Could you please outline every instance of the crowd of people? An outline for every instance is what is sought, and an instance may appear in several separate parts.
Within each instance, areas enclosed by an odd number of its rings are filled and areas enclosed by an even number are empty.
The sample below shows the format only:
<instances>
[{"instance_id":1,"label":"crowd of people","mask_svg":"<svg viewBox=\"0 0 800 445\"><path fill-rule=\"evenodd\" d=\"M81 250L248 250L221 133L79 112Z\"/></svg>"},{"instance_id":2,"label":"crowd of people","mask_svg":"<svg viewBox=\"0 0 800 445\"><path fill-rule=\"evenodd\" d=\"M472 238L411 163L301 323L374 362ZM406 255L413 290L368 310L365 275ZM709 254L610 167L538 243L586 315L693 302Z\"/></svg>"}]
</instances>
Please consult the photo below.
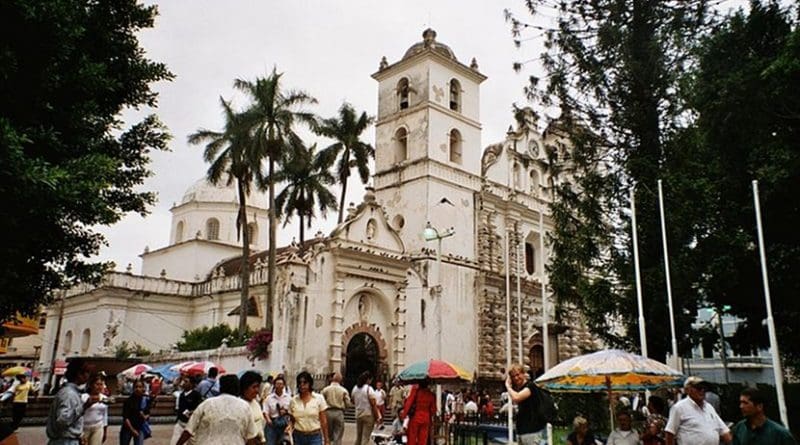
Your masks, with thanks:
<instances>
[{"instance_id":1,"label":"crowd of people","mask_svg":"<svg viewBox=\"0 0 800 445\"><path fill-rule=\"evenodd\" d=\"M220 376L214 367L204 376L182 375L173 383L177 386L174 410L177 417L170 444L315 445L341 445L344 434L344 411L352 407L355 411L356 445L370 445L376 432L382 432L384 418L393 416L394 422L386 434L397 442L412 445L428 445L437 406L436 398L427 381L405 386L394 382L389 391L368 372L361 373L352 389L344 388L341 374L332 374L326 387L315 393L313 375L304 371L297 375L292 389L282 374L265 379L255 371ZM796 445L796 441L785 427L767 418L765 412L766 398L758 389L748 388L740 394L739 405L743 419L734 425L726 425L719 416L707 383L694 376L686 380L683 390L685 397L674 401L652 395L644 409L621 402L615 414L615 428L603 441L608 445L717 445L721 443L740 445L761 444ZM49 410L45 431L51 445L98 445L110 442L108 435L109 398L104 374L96 372L88 363L78 358L70 361L65 374L66 381L55 395ZM515 432L519 445L539 445L547 443L547 424L550 420L541 405L550 397L534 383L533 378L520 364L510 367L505 384L505 410L515 408ZM140 378L133 382L130 395L123 401L119 445L143 445L151 433L150 414L162 385ZM496 419L493 399L487 391L457 390L443 394L444 420L454 422L474 416L484 419ZM573 418L572 430L565 439L568 445L594 445L602 442L590 429L590 422L583 415ZM13 387L13 419L15 428L25 413L22 400L33 391L33 385L23 373Z\"/></svg>"}]
</instances>

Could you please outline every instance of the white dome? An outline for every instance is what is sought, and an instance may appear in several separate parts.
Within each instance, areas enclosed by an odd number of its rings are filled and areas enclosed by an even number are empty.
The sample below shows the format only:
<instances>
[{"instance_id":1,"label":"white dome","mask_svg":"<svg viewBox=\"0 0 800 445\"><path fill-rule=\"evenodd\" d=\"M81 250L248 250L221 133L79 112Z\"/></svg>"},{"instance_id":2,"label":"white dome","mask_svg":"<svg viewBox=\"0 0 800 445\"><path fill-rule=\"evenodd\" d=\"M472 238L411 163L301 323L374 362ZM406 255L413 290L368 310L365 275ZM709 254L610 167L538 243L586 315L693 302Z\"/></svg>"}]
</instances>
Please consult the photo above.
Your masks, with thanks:
<instances>
[{"instance_id":1,"label":"white dome","mask_svg":"<svg viewBox=\"0 0 800 445\"><path fill-rule=\"evenodd\" d=\"M212 184L205 178L197 181L187 189L181 201L181 205L191 202L207 202L234 203L238 205L238 194L235 180L228 185L226 180L222 180L216 185ZM263 209L268 209L268 199L266 194L258 191L252 191L247 198L247 205Z\"/></svg>"}]
</instances>

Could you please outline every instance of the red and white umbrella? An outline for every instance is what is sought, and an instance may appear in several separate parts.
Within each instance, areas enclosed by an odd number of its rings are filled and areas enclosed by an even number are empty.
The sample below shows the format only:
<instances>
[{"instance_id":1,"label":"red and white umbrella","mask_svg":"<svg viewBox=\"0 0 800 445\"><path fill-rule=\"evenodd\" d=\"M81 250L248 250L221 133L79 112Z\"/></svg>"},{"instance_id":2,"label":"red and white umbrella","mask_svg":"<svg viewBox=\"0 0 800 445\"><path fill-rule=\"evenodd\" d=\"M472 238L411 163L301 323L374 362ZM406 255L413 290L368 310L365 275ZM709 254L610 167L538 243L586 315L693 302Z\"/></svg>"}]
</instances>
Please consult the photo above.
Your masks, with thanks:
<instances>
[{"instance_id":1,"label":"red and white umbrella","mask_svg":"<svg viewBox=\"0 0 800 445\"><path fill-rule=\"evenodd\" d=\"M190 365L197 363L196 361L192 360L188 361L186 361L178 363L174 365L169 368L171 371L180 372L181 372L181 369Z\"/></svg>"},{"instance_id":2,"label":"red and white umbrella","mask_svg":"<svg viewBox=\"0 0 800 445\"><path fill-rule=\"evenodd\" d=\"M223 367L219 365L209 361L200 361L182 367L178 370L182 373L190 375L194 375L207 374L210 368L215 367L218 369L220 375L225 373L226 371Z\"/></svg>"},{"instance_id":3,"label":"red and white umbrella","mask_svg":"<svg viewBox=\"0 0 800 445\"><path fill-rule=\"evenodd\" d=\"M119 373L120 374L129 379L134 379L151 370L152 368L151 366L144 364L138 364L126 369Z\"/></svg>"}]
</instances>

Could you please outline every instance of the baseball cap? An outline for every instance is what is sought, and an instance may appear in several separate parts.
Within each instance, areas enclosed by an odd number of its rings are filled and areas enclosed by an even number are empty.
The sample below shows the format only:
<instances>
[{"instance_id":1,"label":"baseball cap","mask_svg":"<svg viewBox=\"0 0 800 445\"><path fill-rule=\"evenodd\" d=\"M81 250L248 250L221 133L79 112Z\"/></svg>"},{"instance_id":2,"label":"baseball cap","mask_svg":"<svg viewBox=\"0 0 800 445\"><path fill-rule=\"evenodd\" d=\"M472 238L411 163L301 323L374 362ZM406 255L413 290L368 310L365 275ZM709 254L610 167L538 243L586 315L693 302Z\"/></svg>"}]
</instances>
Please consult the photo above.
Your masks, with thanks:
<instances>
[{"instance_id":1,"label":"baseball cap","mask_svg":"<svg viewBox=\"0 0 800 445\"><path fill-rule=\"evenodd\" d=\"M703 378L695 376L690 376L685 380L684 384L684 388L687 388L691 386L694 387L699 387L697 386L705 387L706 382Z\"/></svg>"}]
</instances>

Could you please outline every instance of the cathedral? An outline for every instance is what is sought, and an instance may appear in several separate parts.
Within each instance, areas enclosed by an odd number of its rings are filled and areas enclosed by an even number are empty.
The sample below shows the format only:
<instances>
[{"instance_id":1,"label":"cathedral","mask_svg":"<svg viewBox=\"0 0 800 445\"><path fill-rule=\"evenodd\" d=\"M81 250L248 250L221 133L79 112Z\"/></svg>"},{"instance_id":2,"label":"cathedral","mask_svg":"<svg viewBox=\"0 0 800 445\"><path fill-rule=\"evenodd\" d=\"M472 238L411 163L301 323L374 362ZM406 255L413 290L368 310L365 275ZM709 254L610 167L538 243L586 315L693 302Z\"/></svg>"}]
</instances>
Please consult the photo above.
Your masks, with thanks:
<instances>
[{"instance_id":1,"label":"cathedral","mask_svg":"<svg viewBox=\"0 0 800 445\"><path fill-rule=\"evenodd\" d=\"M553 226L548 211L550 177L545 150L563 150L563 136L552 123L543 133L523 121L509 128L505 140L482 148L479 91L484 79L474 58L468 65L458 60L451 48L437 40L435 31L430 29L394 64L384 58L373 76L378 88L374 172L362 202L347 209L346 219L329 234L320 233L301 244L278 247L277 285L272 309L273 339L269 358L255 366L270 370L285 369L291 373L306 369L314 373L341 371L348 381L367 368L385 379L415 361L438 357L457 364L482 380L501 380L506 362L506 318L511 317L512 361L522 360L533 369L543 368L545 350L552 364L598 346L578 319L553 322L554 295L550 295L548 330L543 330L542 286L545 282L546 234ZM235 226L238 203L235 188L200 180L173 206L169 246L143 252L141 272L110 272L99 285L73 287L48 309L47 338L39 363L45 379L54 356L58 361L74 355L106 355L121 341L139 344L151 350L168 352L187 330L224 323L236 327L241 310L247 311L249 327L258 329L266 323L268 202L262 194L253 194L248 202L252 248L249 305L239 307L241 248L237 243Z\"/></svg>"}]
</instances>

